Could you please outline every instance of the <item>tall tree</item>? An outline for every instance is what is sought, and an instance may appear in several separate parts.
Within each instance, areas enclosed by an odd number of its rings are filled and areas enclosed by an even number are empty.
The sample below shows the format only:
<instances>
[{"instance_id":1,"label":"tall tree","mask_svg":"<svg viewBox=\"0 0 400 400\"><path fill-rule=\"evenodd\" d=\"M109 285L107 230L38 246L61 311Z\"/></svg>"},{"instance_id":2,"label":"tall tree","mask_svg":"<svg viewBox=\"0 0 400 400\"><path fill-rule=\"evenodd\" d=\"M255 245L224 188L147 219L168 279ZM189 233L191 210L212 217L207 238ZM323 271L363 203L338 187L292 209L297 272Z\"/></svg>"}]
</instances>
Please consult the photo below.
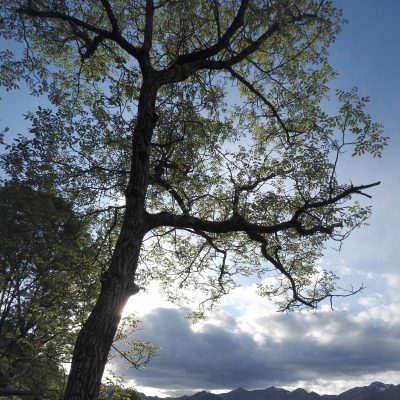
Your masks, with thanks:
<instances>
[{"instance_id":1,"label":"tall tree","mask_svg":"<svg viewBox=\"0 0 400 400\"><path fill-rule=\"evenodd\" d=\"M282 309L290 310L300 306L311 307L334 296L351 294L335 292L335 276L316 267L327 239L341 241L368 216L370 209L350 200L378 183L356 185L339 181L336 171L341 154L348 148L356 155L364 153L379 155L386 142L380 126L363 111L367 98L359 97L356 90L337 93L341 105L337 115L329 116L321 109L321 102L327 97L329 80L335 75L327 60L327 49L341 28L341 14L329 1L299 0L100 0L96 2L83 0L2 0L1 31L4 37L25 43L25 52L18 61L8 49L2 53L1 83L12 89L24 78L34 94L47 93L52 106L27 115L32 124L31 135L19 138L2 158L3 168L12 176L42 188L49 181L72 200L76 208L97 216L97 223L110 251L110 262L102 275L100 295L76 342L65 399L96 399L106 361L126 300L153 279L159 280L167 296L179 301L193 294L200 298L203 306L212 304L236 285L235 277L276 275L276 285L260 287L260 294L279 297Z\"/></svg>"},{"instance_id":2,"label":"tall tree","mask_svg":"<svg viewBox=\"0 0 400 400\"><path fill-rule=\"evenodd\" d=\"M87 230L87 224L74 214L69 204L60 198L41 192L33 190L29 187L15 182L8 182L0 187L0 384L0 388L23 389L34 393L36 399L59 399L64 387L65 373L62 369L62 364L70 361L71 352L76 336L76 332L86 318L98 291L97 278L99 274L99 267L95 261L95 249L92 239Z\"/></svg>"}]
</instances>

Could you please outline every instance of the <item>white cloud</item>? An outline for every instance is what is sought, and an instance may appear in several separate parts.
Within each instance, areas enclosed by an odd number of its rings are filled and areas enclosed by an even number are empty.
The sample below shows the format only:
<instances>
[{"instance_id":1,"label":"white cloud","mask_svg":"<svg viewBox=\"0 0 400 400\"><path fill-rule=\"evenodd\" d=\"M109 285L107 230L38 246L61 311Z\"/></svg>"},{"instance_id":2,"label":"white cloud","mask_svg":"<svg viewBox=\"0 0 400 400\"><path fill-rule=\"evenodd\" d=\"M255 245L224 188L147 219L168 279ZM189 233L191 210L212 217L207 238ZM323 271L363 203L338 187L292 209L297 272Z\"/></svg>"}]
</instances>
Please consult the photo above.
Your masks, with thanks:
<instances>
[{"instance_id":1,"label":"white cloud","mask_svg":"<svg viewBox=\"0 0 400 400\"><path fill-rule=\"evenodd\" d=\"M400 382L400 371L386 371L373 374L366 374L360 377L344 376L340 379L313 379L305 381L303 380L296 381L293 385L285 386L286 389L291 390L298 388L298 387L305 388L309 391L313 391L319 394L339 394L351 388L356 387L368 386L372 382L377 381L385 383L386 382Z\"/></svg>"},{"instance_id":2,"label":"white cloud","mask_svg":"<svg viewBox=\"0 0 400 400\"><path fill-rule=\"evenodd\" d=\"M161 290L159 285L157 282L152 282L147 288L139 290L139 293L131 297L128 301L125 307L123 312L123 316L133 314L139 318L139 319L152 311L157 308L177 308L177 306L163 298L161 294Z\"/></svg>"},{"instance_id":3,"label":"white cloud","mask_svg":"<svg viewBox=\"0 0 400 400\"><path fill-rule=\"evenodd\" d=\"M253 287L244 287L239 289L222 303L231 310L238 305L241 314L234 318L221 309L210 315L209 319L193 326L183 315L189 310L153 308L143 319L143 326L139 336L161 346L161 355L142 371L126 371L120 362L116 362L116 370L127 375L140 388L145 387L153 389L142 389L146 394L180 395L184 393L190 394L201 389L222 391L244 385L247 389L264 388L272 385L290 388L301 387L321 393L338 393L356 385L365 385L376 379L389 383L398 383L400 367L400 319L393 319L390 324L386 321L400 311L400 305L390 303L384 312L378 312L378 302L383 300L377 296L360 301L361 311L354 313L344 310L313 313L307 312L284 314L274 312L274 307L263 299L256 297L252 291Z\"/></svg>"},{"instance_id":4,"label":"white cloud","mask_svg":"<svg viewBox=\"0 0 400 400\"><path fill-rule=\"evenodd\" d=\"M399 274L389 273L383 273L382 276L385 280L387 285L396 290L400 290L400 276Z\"/></svg>"}]
</instances>

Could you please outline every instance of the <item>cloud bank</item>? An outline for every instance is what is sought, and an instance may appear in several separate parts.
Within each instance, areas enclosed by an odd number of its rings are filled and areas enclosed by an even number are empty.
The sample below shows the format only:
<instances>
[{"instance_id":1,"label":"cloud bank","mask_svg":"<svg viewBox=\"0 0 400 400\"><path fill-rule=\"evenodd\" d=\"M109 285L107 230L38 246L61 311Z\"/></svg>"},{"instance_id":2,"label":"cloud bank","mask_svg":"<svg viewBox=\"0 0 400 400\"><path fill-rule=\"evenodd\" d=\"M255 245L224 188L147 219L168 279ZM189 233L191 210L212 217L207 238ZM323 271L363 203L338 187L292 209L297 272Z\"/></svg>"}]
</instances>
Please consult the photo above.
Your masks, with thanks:
<instances>
[{"instance_id":1,"label":"cloud bank","mask_svg":"<svg viewBox=\"0 0 400 400\"><path fill-rule=\"evenodd\" d=\"M400 320L391 316L400 315L400 304L392 303L387 309L370 306L377 298L364 299L361 311L356 314L343 310L332 312L282 314L269 311L255 312L248 308L248 314L234 318L221 311L199 325L192 325L185 317L185 309L155 308L144 318L143 326L137 338L148 340L160 347L160 357L153 360L147 368L138 371L126 369L123 360L115 359L114 370L134 381L135 386L156 388L171 393L187 393L203 389L212 390L233 389L240 386L250 389L278 386L291 387L307 382L309 389L318 387L318 382L325 382L320 392L336 391L334 387L328 388L327 382L345 380L354 381L365 376L374 376L392 371L391 380L396 376L400 379L400 349Z\"/></svg>"}]
</instances>

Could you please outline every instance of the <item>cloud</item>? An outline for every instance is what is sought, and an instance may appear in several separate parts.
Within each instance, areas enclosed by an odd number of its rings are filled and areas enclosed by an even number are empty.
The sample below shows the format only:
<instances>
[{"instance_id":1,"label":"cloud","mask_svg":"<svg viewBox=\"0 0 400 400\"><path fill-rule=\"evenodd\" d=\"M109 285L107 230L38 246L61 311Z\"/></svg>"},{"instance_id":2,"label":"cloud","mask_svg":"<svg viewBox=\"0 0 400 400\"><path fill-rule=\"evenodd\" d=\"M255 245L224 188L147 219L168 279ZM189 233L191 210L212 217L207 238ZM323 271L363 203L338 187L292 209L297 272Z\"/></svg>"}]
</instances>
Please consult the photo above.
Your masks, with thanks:
<instances>
[{"instance_id":1,"label":"cloud","mask_svg":"<svg viewBox=\"0 0 400 400\"><path fill-rule=\"evenodd\" d=\"M161 289L159 283L156 281L150 284L145 290L142 287L139 293L129 299L124 309L123 315L125 316L133 314L139 318L147 314L153 310L159 308L177 308L177 306L168 301L160 295Z\"/></svg>"},{"instance_id":2,"label":"cloud","mask_svg":"<svg viewBox=\"0 0 400 400\"><path fill-rule=\"evenodd\" d=\"M382 276L386 281L386 284L397 291L397 294L400 287L400 277L398 274L390 273L383 273Z\"/></svg>"},{"instance_id":3,"label":"cloud","mask_svg":"<svg viewBox=\"0 0 400 400\"><path fill-rule=\"evenodd\" d=\"M354 315L346 311L311 313L298 313L286 314L266 312L258 317L253 314L251 323L244 324L240 318L234 319L221 311L210 320L194 326L185 317L185 310L158 308L153 310L145 317L139 337L151 341L160 347L160 357L153 360L147 368L137 371L124 369L124 361L115 359L114 370L134 380L135 385L157 388L170 392L188 393L195 390L206 389L210 390L231 389L241 386L250 389L267 387L272 385L290 387L301 386L315 389L320 387L319 382L323 382L325 392L329 391L326 382L331 382L331 391L343 387L343 379L353 382L363 380L365 375L373 376L391 371L400 378L395 371L400 371L400 323L387 324L374 313L369 316L361 313ZM400 304L396 310L400 315Z\"/></svg>"}]
</instances>

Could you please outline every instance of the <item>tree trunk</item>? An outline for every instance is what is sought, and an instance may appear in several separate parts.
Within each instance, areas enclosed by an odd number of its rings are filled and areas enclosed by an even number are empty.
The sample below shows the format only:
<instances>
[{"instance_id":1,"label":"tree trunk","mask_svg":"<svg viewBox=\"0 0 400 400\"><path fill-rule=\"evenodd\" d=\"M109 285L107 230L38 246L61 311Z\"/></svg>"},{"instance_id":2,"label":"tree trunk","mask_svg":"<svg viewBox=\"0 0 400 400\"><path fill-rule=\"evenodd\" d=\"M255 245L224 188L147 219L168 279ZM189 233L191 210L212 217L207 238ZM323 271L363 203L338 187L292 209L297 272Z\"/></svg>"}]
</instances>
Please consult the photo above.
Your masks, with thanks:
<instances>
[{"instance_id":1,"label":"tree trunk","mask_svg":"<svg viewBox=\"0 0 400 400\"><path fill-rule=\"evenodd\" d=\"M80 332L75 345L73 358L66 391L63 400L97 400L104 369L111 346L121 318L122 311L129 297L137 292L132 276L125 276L109 272L103 275L101 291L95 306ZM123 263L122 267L127 271L131 270L133 265L135 270L140 249L140 242L133 248L121 249L115 259ZM124 250L128 250L130 254L126 254ZM115 270L117 268L111 268L107 271Z\"/></svg>"},{"instance_id":2,"label":"tree trunk","mask_svg":"<svg viewBox=\"0 0 400 400\"><path fill-rule=\"evenodd\" d=\"M66 390L63 400L97 400L100 388L102 376L110 349L121 318L122 311L129 297L137 292L138 288L134 282L142 240L147 230L144 222L145 206L145 199L149 178L149 162L151 146L151 139L156 120L155 115L155 105L158 87L158 83L150 76L145 76L139 97L137 121L133 134L132 145L132 156L131 173L126 192L126 207L123 225L114 252L109 269L103 275L101 279L101 291L95 306L80 332L75 345L70 373Z\"/></svg>"}]
</instances>

